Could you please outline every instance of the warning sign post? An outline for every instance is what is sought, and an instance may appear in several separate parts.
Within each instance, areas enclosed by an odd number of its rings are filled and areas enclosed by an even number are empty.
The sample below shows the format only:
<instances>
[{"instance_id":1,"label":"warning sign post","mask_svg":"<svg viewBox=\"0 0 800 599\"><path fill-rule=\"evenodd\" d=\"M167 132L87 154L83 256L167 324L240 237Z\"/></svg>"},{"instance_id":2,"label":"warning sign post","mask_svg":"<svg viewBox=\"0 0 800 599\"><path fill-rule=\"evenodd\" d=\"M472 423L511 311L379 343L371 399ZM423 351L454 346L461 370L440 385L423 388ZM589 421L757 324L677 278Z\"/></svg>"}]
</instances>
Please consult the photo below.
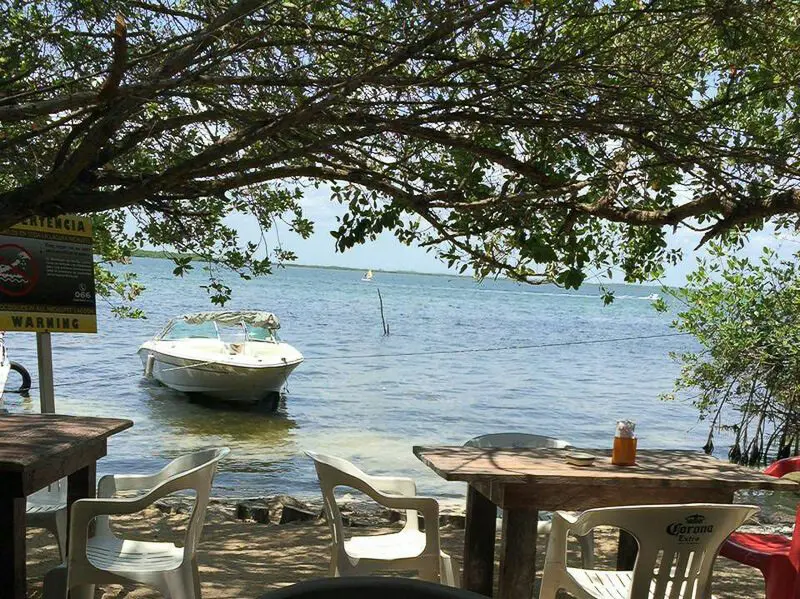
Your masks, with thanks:
<instances>
[{"instance_id":1,"label":"warning sign post","mask_svg":"<svg viewBox=\"0 0 800 599\"><path fill-rule=\"evenodd\" d=\"M31 217L0 234L0 331L24 331L37 333L37 350L39 365L39 382L42 412L54 412L53 374L50 332L93 333L97 332L91 219L74 216L56 217Z\"/></svg>"}]
</instances>

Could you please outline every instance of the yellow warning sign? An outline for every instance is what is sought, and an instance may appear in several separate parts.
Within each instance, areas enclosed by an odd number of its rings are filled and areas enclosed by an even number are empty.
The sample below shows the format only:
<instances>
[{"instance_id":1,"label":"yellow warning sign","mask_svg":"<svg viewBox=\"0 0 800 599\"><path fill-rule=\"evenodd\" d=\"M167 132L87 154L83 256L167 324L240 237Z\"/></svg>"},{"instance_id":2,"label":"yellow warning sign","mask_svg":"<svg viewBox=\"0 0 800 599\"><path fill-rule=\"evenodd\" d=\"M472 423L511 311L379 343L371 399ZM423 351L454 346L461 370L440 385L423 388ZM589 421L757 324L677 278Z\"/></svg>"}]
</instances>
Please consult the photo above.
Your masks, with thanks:
<instances>
[{"instance_id":1,"label":"yellow warning sign","mask_svg":"<svg viewBox=\"0 0 800 599\"><path fill-rule=\"evenodd\" d=\"M55 217L30 217L0 234L0 330L44 332L97 332L91 219L75 216Z\"/></svg>"}]
</instances>

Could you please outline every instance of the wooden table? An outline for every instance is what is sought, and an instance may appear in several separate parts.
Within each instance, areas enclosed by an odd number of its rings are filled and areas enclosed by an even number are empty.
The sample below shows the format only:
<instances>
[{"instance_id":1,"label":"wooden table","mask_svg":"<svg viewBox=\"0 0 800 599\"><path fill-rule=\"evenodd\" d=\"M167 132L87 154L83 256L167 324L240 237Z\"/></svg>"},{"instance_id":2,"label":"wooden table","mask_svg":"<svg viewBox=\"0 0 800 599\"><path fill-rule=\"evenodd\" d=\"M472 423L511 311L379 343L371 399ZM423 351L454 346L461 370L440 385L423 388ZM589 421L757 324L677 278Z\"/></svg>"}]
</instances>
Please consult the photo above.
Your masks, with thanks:
<instances>
[{"instance_id":1,"label":"wooden table","mask_svg":"<svg viewBox=\"0 0 800 599\"><path fill-rule=\"evenodd\" d=\"M1 597L11 599L24 599L26 595L26 549L25 544L26 496L68 475L68 509L76 499L95 496L96 461L106 455L108 437L131 427L134 423L128 420L47 414L43 415L0 415L0 590Z\"/></svg>"},{"instance_id":2,"label":"wooden table","mask_svg":"<svg viewBox=\"0 0 800 599\"><path fill-rule=\"evenodd\" d=\"M492 597L497 506L504 510L498 596L502 599L531 599L535 574L536 536L539 510L583 510L601 507L644 504L670 504L699 502L732 503L734 491L741 489L795 490L799 487L794 482L778 479L695 452L639 450L636 465L631 467L617 467L610 464L610 450L580 450L596 455L597 459L592 467L575 467L564 462L564 449L487 449L460 446L456 447L413 447L414 454L441 477L449 481L468 482L463 587ZM631 569L637 547L627 535L620 535L619 569Z\"/></svg>"}]
</instances>

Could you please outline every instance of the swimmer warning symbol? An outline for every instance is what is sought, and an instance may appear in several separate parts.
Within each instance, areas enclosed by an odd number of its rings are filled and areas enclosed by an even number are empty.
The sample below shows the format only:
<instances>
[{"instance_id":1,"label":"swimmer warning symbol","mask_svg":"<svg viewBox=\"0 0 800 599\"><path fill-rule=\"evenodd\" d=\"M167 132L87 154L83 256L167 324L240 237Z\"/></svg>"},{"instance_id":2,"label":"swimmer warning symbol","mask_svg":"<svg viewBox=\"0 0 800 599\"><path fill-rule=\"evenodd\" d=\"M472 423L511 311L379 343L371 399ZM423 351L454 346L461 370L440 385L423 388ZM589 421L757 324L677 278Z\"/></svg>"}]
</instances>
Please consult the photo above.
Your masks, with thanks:
<instances>
[{"instance_id":1,"label":"swimmer warning symbol","mask_svg":"<svg viewBox=\"0 0 800 599\"><path fill-rule=\"evenodd\" d=\"M96 332L96 316L91 219L72 216L49 218L31 217L0 234L0 330L9 331L61 332Z\"/></svg>"},{"instance_id":2,"label":"swimmer warning symbol","mask_svg":"<svg viewBox=\"0 0 800 599\"><path fill-rule=\"evenodd\" d=\"M0 245L0 293L12 296L23 296L27 294L35 287L39 273L37 263L23 246L13 244Z\"/></svg>"}]
</instances>

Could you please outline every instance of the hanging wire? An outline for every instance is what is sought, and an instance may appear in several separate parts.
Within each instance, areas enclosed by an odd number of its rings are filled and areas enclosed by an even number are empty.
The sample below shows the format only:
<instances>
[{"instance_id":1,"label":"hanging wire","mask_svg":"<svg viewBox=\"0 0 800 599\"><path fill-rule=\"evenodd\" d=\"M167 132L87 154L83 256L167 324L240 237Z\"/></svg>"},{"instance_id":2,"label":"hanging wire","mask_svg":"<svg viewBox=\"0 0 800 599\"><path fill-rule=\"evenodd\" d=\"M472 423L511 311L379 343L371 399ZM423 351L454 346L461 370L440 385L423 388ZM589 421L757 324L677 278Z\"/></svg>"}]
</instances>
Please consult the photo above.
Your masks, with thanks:
<instances>
[{"instance_id":1,"label":"hanging wire","mask_svg":"<svg viewBox=\"0 0 800 599\"><path fill-rule=\"evenodd\" d=\"M532 344L509 345L484 348L472 348L415 352L384 354L372 354L349 356L327 356L311 358L316 361L340 359L357 359L388 358L443 355L505 351L559 347L608 343L635 340L645 340L689 335L691 333L670 333L641 336L634 336L600 339Z\"/></svg>"}]
</instances>

